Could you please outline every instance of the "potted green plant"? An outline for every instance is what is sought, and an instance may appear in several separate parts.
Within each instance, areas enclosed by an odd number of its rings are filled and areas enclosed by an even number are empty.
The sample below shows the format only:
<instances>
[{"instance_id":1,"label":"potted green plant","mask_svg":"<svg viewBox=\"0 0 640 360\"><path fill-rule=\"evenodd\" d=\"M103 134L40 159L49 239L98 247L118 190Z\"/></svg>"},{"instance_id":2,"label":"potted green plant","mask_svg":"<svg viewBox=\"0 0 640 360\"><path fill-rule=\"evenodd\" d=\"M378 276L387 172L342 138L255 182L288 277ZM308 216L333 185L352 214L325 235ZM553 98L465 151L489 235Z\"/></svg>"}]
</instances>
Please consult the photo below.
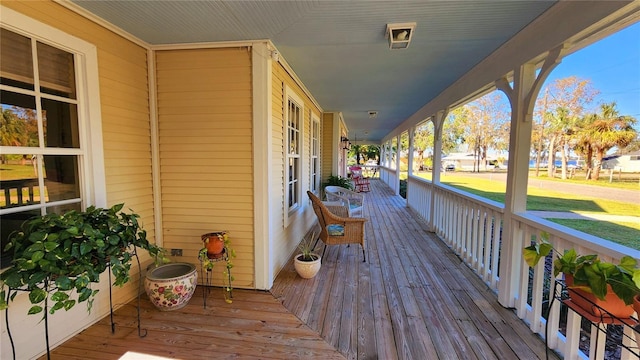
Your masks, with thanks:
<instances>
[{"instance_id":1,"label":"potted green plant","mask_svg":"<svg viewBox=\"0 0 640 360\"><path fill-rule=\"evenodd\" d=\"M236 255L235 250L231 248L231 241L226 230L202 235L203 244L204 246L199 250L198 257L202 267L202 270L207 272L206 276L207 280L216 263L221 261L225 261L225 266L223 272L223 278L227 279L228 283L224 288L224 298L227 303L232 303L232 282L234 279L231 274L231 270L234 266L232 260ZM211 246L208 244L213 240L222 242L222 251L211 251Z\"/></svg>"},{"instance_id":2,"label":"potted green plant","mask_svg":"<svg viewBox=\"0 0 640 360\"><path fill-rule=\"evenodd\" d=\"M327 186L338 186L351 190L353 190L353 184L351 180L351 179L339 176L340 175L330 175L327 180L323 185L323 188Z\"/></svg>"},{"instance_id":3,"label":"potted green plant","mask_svg":"<svg viewBox=\"0 0 640 360\"><path fill-rule=\"evenodd\" d=\"M32 305L27 314L36 314L47 310L48 305L53 304L48 311L52 314L61 309L69 310L77 303L87 301L87 307L90 312L93 299L98 291L91 288L91 284L99 282L99 275L110 267L115 279L112 285L121 286L128 282L132 259L136 254L137 247L147 250L154 257L163 256L162 248L150 243L138 221L139 214L120 212L125 204L117 204L108 209L91 207L82 212L73 210L61 215L53 213L27 220L22 226L21 231L12 233L7 249L13 251L11 266L0 275L2 286L0 293L0 309L6 309L19 291L27 291ZM77 300L73 298L73 293L77 293Z\"/></svg>"},{"instance_id":4,"label":"potted green plant","mask_svg":"<svg viewBox=\"0 0 640 360\"><path fill-rule=\"evenodd\" d=\"M313 252L315 243L315 233L312 233L311 236L303 238L298 246L300 252L294 259L294 267L296 271L302 278L309 279L315 277L321 267L321 257Z\"/></svg>"},{"instance_id":5,"label":"potted green plant","mask_svg":"<svg viewBox=\"0 0 640 360\"><path fill-rule=\"evenodd\" d=\"M547 241L549 234L543 233L540 241L523 249L523 256L527 264L533 267L543 258L552 252L557 255L553 263L554 277L564 273L566 283L572 302L596 316L603 316L602 308L611 315L622 318L628 317L634 312L631 305L640 293L640 270L636 259L629 256L623 256L618 264L602 261L596 254L584 255L578 255L575 249L570 249L561 254Z\"/></svg>"}]
</instances>

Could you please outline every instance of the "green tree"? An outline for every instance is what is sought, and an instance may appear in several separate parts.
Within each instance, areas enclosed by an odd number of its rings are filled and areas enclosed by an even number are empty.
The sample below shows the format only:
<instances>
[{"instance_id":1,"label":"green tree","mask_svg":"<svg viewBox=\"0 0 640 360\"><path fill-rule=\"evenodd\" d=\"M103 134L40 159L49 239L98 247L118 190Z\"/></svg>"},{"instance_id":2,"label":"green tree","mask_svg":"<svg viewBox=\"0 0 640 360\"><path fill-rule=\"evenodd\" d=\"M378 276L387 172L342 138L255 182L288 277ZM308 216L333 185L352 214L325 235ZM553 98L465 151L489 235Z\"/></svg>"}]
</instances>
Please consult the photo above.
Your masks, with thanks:
<instances>
[{"instance_id":1,"label":"green tree","mask_svg":"<svg viewBox=\"0 0 640 360\"><path fill-rule=\"evenodd\" d=\"M414 149L413 149L417 154L417 158L414 162L414 172L422 167L426 165L424 156L425 152L427 152L431 149L430 153L433 154L434 138L433 125L434 124L430 121L418 125L415 129L414 134L414 143L413 141ZM432 165L432 160L428 162Z\"/></svg>"},{"instance_id":2,"label":"green tree","mask_svg":"<svg viewBox=\"0 0 640 360\"><path fill-rule=\"evenodd\" d=\"M469 150L474 152L474 171L480 171L481 166L486 170L488 152L491 150L503 150L507 147L508 141L508 136L509 120L508 113L505 107L505 102L501 100L502 93L495 91L484 96L464 106L468 109L467 120L464 129L465 142Z\"/></svg>"},{"instance_id":3,"label":"green tree","mask_svg":"<svg viewBox=\"0 0 640 360\"><path fill-rule=\"evenodd\" d=\"M592 86L591 81L573 76L569 77L555 80L546 88L542 99L538 98L536 108L541 107L542 111L537 112L538 117L537 123L540 133L535 151L541 151L545 146L540 146L539 141L546 142L548 153L548 177L554 177L555 154L559 151L566 151L567 140L577 120L584 116L599 91ZM566 162L563 167L563 173L566 178Z\"/></svg>"},{"instance_id":4,"label":"green tree","mask_svg":"<svg viewBox=\"0 0 640 360\"><path fill-rule=\"evenodd\" d=\"M580 139L581 148L588 153L593 153L594 160L593 169L593 179L598 180L603 157L611 149L615 147L624 148L632 144L638 135L637 131L633 127L636 123L636 119L630 116L621 116L616 108L616 102L601 105L598 113L588 115L583 123L585 126L576 137ZM587 163L591 159L587 157Z\"/></svg>"}]
</instances>

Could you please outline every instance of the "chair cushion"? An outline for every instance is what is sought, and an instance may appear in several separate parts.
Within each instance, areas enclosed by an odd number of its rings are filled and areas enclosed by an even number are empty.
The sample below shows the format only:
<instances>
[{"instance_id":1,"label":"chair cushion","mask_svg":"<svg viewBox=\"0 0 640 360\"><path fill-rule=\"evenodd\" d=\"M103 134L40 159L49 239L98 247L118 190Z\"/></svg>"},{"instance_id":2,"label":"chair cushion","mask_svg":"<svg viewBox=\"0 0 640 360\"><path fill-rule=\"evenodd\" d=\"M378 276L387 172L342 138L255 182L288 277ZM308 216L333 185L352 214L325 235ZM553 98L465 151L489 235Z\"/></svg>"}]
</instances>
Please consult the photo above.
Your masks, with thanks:
<instances>
[{"instance_id":1,"label":"chair cushion","mask_svg":"<svg viewBox=\"0 0 640 360\"><path fill-rule=\"evenodd\" d=\"M344 226L339 224L332 224L327 226L328 235L331 236L344 236L345 233Z\"/></svg>"},{"instance_id":2,"label":"chair cushion","mask_svg":"<svg viewBox=\"0 0 640 360\"><path fill-rule=\"evenodd\" d=\"M362 202L360 199L354 198L350 198L349 201L350 209L358 208L362 206Z\"/></svg>"}]
</instances>

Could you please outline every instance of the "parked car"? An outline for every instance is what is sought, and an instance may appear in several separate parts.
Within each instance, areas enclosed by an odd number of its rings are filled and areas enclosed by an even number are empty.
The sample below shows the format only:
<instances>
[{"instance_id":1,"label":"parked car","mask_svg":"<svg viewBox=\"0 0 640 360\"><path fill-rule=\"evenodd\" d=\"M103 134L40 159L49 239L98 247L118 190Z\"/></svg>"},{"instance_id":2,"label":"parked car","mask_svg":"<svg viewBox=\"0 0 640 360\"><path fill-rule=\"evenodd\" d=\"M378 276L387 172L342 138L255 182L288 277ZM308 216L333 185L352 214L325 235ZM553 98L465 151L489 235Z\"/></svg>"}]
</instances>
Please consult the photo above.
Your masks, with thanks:
<instances>
[{"instance_id":1,"label":"parked car","mask_svg":"<svg viewBox=\"0 0 640 360\"><path fill-rule=\"evenodd\" d=\"M445 168L446 171L455 171L455 164L447 164Z\"/></svg>"}]
</instances>

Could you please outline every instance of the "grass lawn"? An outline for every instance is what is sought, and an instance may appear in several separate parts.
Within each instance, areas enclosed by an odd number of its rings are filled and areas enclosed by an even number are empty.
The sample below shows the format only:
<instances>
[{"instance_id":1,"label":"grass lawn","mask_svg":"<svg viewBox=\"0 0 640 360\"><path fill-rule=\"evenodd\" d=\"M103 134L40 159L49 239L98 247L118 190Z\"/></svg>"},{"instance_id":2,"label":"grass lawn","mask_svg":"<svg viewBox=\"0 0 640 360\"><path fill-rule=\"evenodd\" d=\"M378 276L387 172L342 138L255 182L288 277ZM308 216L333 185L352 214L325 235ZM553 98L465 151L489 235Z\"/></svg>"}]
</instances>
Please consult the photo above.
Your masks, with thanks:
<instances>
[{"instance_id":1,"label":"grass lawn","mask_svg":"<svg viewBox=\"0 0 640 360\"><path fill-rule=\"evenodd\" d=\"M583 213L595 213L617 215L640 215L640 204L614 201L537 188L528 187L527 210L560 211ZM624 222L584 220L550 219L550 221L630 247L640 250L640 221L632 223ZM504 204L506 186L504 182L449 173L441 177L441 182L448 185L467 192ZM635 189L639 189L636 183Z\"/></svg>"},{"instance_id":2,"label":"grass lawn","mask_svg":"<svg viewBox=\"0 0 640 360\"><path fill-rule=\"evenodd\" d=\"M24 165L14 164L0 164L0 180L8 181L6 180L26 179L37 178L33 165L29 164Z\"/></svg>"}]
</instances>

